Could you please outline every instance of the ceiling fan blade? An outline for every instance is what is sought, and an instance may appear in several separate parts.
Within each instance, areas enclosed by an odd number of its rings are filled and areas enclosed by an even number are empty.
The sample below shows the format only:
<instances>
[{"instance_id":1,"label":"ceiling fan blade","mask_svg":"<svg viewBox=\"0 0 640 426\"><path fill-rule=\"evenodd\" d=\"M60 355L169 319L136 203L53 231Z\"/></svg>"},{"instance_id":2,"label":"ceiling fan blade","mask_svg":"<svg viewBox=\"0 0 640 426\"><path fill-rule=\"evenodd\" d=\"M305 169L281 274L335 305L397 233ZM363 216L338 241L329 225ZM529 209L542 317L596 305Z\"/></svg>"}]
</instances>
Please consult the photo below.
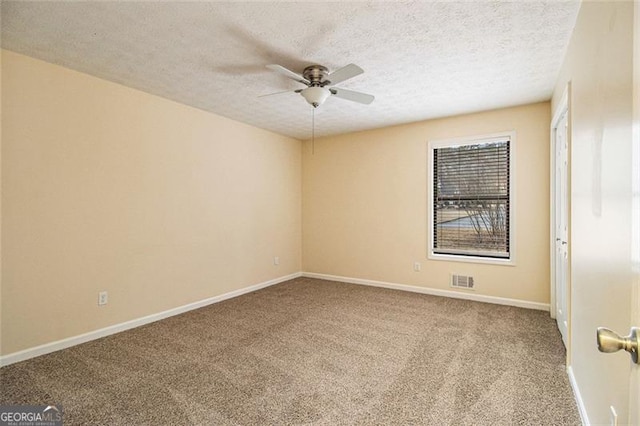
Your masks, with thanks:
<instances>
[{"instance_id":1,"label":"ceiling fan blade","mask_svg":"<svg viewBox=\"0 0 640 426\"><path fill-rule=\"evenodd\" d=\"M293 93L293 91L289 90L285 91L284 91L272 93L261 95L258 96L258 98L266 97L270 96L283 94L288 93Z\"/></svg>"},{"instance_id":2,"label":"ceiling fan blade","mask_svg":"<svg viewBox=\"0 0 640 426\"><path fill-rule=\"evenodd\" d=\"M306 85L310 85L310 82L302 76L282 66L275 64L266 65L266 68L279 73L289 78Z\"/></svg>"},{"instance_id":3,"label":"ceiling fan blade","mask_svg":"<svg viewBox=\"0 0 640 426\"><path fill-rule=\"evenodd\" d=\"M275 95L277 95L289 93L299 93L304 89L299 89L295 90L290 90L272 93L261 95L258 96L258 98L267 97Z\"/></svg>"},{"instance_id":4,"label":"ceiling fan blade","mask_svg":"<svg viewBox=\"0 0 640 426\"><path fill-rule=\"evenodd\" d=\"M331 82L330 85L334 85L342 82L349 79L361 74L364 72L360 67L354 64L349 64L335 71L326 78Z\"/></svg>"},{"instance_id":5,"label":"ceiling fan blade","mask_svg":"<svg viewBox=\"0 0 640 426\"><path fill-rule=\"evenodd\" d=\"M371 104L375 98L373 95L363 93L349 90L336 88L329 89L332 94L340 98L359 103L366 104Z\"/></svg>"}]
</instances>

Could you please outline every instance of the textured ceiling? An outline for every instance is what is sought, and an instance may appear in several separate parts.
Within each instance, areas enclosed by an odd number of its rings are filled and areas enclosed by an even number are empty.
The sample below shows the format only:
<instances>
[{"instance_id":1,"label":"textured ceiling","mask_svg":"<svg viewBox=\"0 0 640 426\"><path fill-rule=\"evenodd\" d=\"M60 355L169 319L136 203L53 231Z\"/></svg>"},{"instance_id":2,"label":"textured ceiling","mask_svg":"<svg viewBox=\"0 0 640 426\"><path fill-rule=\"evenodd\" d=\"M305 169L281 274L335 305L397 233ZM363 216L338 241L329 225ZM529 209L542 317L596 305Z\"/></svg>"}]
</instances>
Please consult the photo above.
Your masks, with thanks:
<instances>
[{"instance_id":1,"label":"textured ceiling","mask_svg":"<svg viewBox=\"0 0 640 426\"><path fill-rule=\"evenodd\" d=\"M268 64L279 64L300 73L306 65L321 64L333 70L354 62L366 72L337 86L376 95L372 105L363 105L332 97L316 110L316 137L546 100L550 98L580 5L579 1L548 1L482 2L191 2L1 2L2 47L289 136L304 139L311 137L311 108L299 94L291 93L258 98L259 95L305 87L264 68Z\"/></svg>"}]
</instances>

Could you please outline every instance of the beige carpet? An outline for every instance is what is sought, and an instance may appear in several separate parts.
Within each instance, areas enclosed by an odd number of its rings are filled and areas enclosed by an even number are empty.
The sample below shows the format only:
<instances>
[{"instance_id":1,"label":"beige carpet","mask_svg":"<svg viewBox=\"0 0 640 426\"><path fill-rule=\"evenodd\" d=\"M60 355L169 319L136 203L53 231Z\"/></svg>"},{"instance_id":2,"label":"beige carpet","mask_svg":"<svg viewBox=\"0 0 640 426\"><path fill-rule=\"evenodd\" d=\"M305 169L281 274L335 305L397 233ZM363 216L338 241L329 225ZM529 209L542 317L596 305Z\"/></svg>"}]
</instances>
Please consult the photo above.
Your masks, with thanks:
<instances>
[{"instance_id":1,"label":"beige carpet","mask_svg":"<svg viewBox=\"0 0 640 426\"><path fill-rule=\"evenodd\" d=\"M0 369L2 404L63 404L65 424L215 424L219 425L308 424L353 425L369 424L462 425L573 425L581 423L564 368L563 346L553 320L544 312L312 279L300 278L240 297L102 339Z\"/></svg>"}]
</instances>

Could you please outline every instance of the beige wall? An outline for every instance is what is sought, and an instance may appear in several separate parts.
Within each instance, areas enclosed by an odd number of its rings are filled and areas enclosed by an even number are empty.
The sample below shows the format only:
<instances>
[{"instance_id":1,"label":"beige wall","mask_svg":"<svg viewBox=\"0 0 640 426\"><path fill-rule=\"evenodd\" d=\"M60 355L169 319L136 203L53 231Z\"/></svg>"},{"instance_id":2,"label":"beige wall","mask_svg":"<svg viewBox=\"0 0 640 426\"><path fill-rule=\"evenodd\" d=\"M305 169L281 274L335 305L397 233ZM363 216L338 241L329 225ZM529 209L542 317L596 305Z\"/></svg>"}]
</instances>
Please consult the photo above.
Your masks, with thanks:
<instances>
[{"instance_id":1,"label":"beige wall","mask_svg":"<svg viewBox=\"0 0 640 426\"><path fill-rule=\"evenodd\" d=\"M447 290L450 272L474 275L478 294L542 303L549 302L549 102L316 140L315 156L298 141L8 51L3 51L2 242L2 355L163 311L302 270L312 272ZM516 267L427 260L427 141L492 133L516 130ZM100 290L109 291L109 305L97 307L97 295ZM422 272L413 272L413 262L422 262ZM280 266L273 266L273 256L280 256Z\"/></svg>"},{"instance_id":2,"label":"beige wall","mask_svg":"<svg viewBox=\"0 0 640 426\"><path fill-rule=\"evenodd\" d=\"M2 55L2 353L6 354L162 311L300 271L301 265L301 142L34 59L3 50ZM109 291L109 305L97 307L98 291ZM280 256L280 266L273 266L273 256Z\"/></svg>"},{"instance_id":3,"label":"beige wall","mask_svg":"<svg viewBox=\"0 0 640 426\"><path fill-rule=\"evenodd\" d=\"M312 155L308 142L303 149L303 270L309 272L449 290L449 273L471 274L476 278L476 294L509 298L542 303L549 303L549 144L550 104L546 102L536 104L319 139L315 140L315 154ZM501 266L427 259L427 145L429 140L434 140L495 133L516 130L516 186L515 190L517 266ZM413 272L414 261L422 262L422 272Z\"/></svg>"},{"instance_id":4,"label":"beige wall","mask_svg":"<svg viewBox=\"0 0 640 426\"><path fill-rule=\"evenodd\" d=\"M571 82L570 110L571 122L571 256L571 331L570 350L571 367L591 424L610 424L609 406L616 407L619 424L629 424L628 411L629 369L631 365L626 354L603 355L596 350L595 329L604 325L626 336L630 327L631 251L632 145L631 140L633 32L633 2L583 2L552 100L554 107L559 104L567 83Z\"/></svg>"}]
</instances>

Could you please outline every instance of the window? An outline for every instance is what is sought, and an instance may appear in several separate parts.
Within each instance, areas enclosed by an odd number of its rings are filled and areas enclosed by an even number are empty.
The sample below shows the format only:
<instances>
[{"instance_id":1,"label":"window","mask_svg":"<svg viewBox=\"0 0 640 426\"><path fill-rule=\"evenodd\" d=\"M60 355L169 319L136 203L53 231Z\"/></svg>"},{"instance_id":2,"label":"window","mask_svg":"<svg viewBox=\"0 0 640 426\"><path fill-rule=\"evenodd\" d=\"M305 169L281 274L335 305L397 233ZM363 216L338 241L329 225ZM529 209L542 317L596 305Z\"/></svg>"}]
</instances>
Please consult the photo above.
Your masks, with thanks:
<instances>
[{"instance_id":1,"label":"window","mask_svg":"<svg viewBox=\"0 0 640 426\"><path fill-rule=\"evenodd\" d=\"M435 258L478 261L487 261L499 263L513 263L512 236L513 227L512 214L512 162L514 133L501 135L460 140L439 141L430 143L430 198L431 210L430 231L431 237L430 257Z\"/></svg>"}]
</instances>

